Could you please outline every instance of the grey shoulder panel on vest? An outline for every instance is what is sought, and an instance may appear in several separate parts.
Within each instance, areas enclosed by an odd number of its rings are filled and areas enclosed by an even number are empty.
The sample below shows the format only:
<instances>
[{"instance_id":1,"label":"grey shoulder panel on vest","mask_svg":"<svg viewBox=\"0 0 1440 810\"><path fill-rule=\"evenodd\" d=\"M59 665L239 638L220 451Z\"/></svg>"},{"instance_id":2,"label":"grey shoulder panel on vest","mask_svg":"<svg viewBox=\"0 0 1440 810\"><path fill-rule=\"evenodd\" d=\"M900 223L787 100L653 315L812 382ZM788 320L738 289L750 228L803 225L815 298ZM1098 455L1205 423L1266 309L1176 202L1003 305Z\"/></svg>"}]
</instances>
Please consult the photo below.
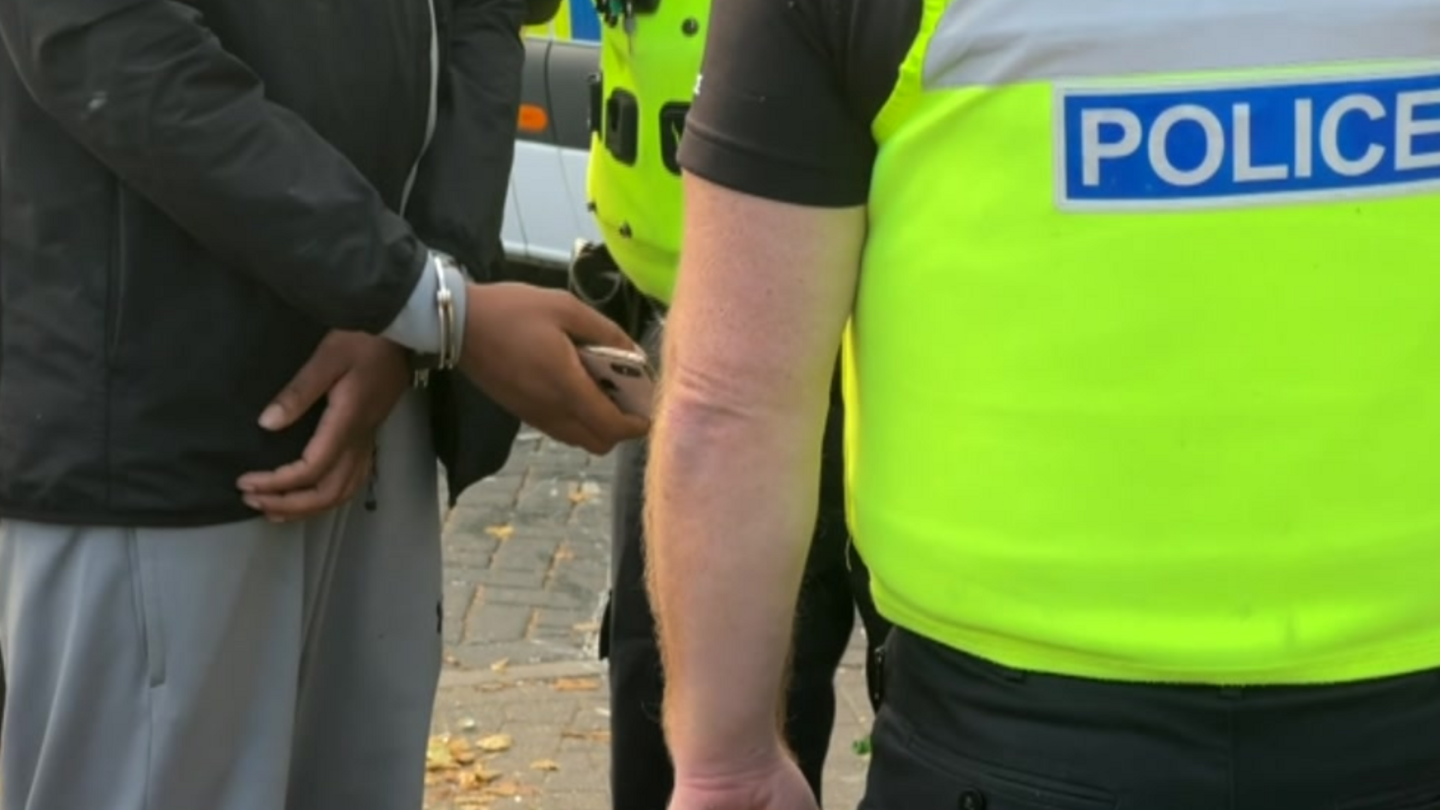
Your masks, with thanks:
<instances>
[{"instance_id":1,"label":"grey shoulder panel on vest","mask_svg":"<svg viewBox=\"0 0 1440 810\"><path fill-rule=\"evenodd\" d=\"M941 19L925 56L924 83L933 88L988 86L1061 79L1250 68L1271 68L1364 60L1440 59L1440 3L1430 0L1074 0L954 0Z\"/></svg>"}]
</instances>

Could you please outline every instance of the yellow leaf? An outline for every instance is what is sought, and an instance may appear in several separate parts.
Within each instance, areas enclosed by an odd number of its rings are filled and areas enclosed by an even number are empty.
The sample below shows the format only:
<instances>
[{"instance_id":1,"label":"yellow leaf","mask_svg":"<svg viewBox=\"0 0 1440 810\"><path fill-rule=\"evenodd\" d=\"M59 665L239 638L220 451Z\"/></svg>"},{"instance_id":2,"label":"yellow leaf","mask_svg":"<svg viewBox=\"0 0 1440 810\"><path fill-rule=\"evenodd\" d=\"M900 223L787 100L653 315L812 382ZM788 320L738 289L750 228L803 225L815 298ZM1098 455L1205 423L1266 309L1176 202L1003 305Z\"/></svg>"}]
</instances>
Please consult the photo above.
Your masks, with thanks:
<instances>
[{"instance_id":1,"label":"yellow leaf","mask_svg":"<svg viewBox=\"0 0 1440 810\"><path fill-rule=\"evenodd\" d=\"M462 790L479 790L499 777L500 773L487 771L480 767L463 771L458 775L457 785Z\"/></svg>"},{"instance_id":2,"label":"yellow leaf","mask_svg":"<svg viewBox=\"0 0 1440 810\"><path fill-rule=\"evenodd\" d=\"M431 737L427 747L426 760L427 770L432 771L452 770L459 767L452 754L448 734Z\"/></svg>"},{"instance_id":3,"label":"yellow leaf","mask_svg":"<svg viewBox=\"0 0 1440 810\"><path fill-rule=\"evenodd\" d=\"M487 753L496 753L509 750L513 744L512 738L507 734L495 734L482 739L477 743L480 750Z\"/></svg>"},{"instance_id":4,"label":"yellow leaf","mask_svg":"<svg viewBox=\"0 0 1440 810\"><path fill-rule=\"evenodd\" d=\"M595 691L599 689L600 685L598 680L593 678L561 678L554 682L553 687L554 691L561 692L578 692Z\"/></svg>"},{"instance_id":5,"label":"yellow leaf","mask_svg":"<svg viewBox=\"0 0 1440 810\"><path fill-rule=\"evenodd\" d=\"M560 767L558 763L550 759L542 759L531 763L530 768L533 770L549 772L559 771Z\"/></svg>"},{"instance_id":6,"label":"yellow leaf","mask_svg":"<svg viewBox=\"0 0 1440 810\"><path fill-rule=\"evenodd\" d=\"M468 765L474 763L478 757L468 741L461 739L454 739L449 744L449 750L452 760L459 765Z\"/></svg>"},{"instance_id":7,"label":"yellow leaf","mask_svg":"<svg viewBox=\"0 0 1440 810\"><path fill-rule=\"evenodd\" d=\"M491 664L490 669L494 672L501 672L505 671L509 663L509 658L501 659Z\"/></svg>"},{"instance_id":8,"label":"yellow leaf","mask_svg":"<svg viewBox=\"0 0 1440 810\"><path fill-rule=\"evenodd\" d=\"M502 542L511 538L514 533L514 526L507 524L491 526L485 529L486 534Z\"/></svg>"}]
</instances>

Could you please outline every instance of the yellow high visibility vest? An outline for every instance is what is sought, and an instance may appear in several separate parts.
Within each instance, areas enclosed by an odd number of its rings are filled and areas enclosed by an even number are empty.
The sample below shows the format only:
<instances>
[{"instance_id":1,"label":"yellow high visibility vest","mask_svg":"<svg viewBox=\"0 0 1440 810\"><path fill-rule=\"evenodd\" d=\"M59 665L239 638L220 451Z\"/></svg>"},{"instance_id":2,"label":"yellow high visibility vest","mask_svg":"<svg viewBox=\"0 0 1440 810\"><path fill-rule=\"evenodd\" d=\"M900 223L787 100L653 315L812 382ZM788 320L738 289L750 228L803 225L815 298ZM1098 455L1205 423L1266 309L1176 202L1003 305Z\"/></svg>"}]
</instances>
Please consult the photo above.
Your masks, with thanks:
<instances>
[{"instance_id":1,"label":"yellow high visibility vest","mask_svg":"<svg viewBox=\"0 0 1440 810\"><path fill-rule=\"evenodd\" d=\"M881 149L874 171L868 246L846 353L852 522L883 612L898 624L954 647L1022 669L1128 681L1255 684L1341 682L1440 666L1440 43L1440 5L1426 0L1224 0L1162 4L1147 0L926 0L921 30L874 128Z\"/></svg>"},{"instance_id":2,"label":"yellow high visibility vest","mask_svg":"<svg viewBox=\"0 0 1440 810\"><path fill-rule=\"evenodd\" d=\"M677 152L699 72L710 8L710 0L661 0L655 11L636 15L631 32L620 22L604 25L601 38L602 99L599 131L593 138L589 167L589 196L599 228L616 263L641 291L667 304L672 296L678 265L682 213L680 175Z\"/></svg>"}]
</instances>

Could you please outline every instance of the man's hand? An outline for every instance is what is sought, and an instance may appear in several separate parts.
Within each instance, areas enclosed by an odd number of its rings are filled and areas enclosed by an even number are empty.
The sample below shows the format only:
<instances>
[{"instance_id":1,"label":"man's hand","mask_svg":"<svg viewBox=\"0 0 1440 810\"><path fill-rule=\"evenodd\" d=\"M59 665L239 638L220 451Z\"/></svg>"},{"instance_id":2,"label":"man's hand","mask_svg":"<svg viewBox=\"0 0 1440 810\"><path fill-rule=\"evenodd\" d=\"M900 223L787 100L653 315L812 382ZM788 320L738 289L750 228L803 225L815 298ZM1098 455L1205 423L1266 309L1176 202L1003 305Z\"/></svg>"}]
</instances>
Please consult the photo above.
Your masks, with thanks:
<instances>
[{"instance_id":1,"label":"man's hand","mask_svg":"<svg viewBox=\"0 0 1440 810\"><path fill-rule=\"evenodd\" d=\"M807 782L795 762L781 751L777 742L776 750L762 761L735 771L731 775L700 777L677 773L676 785L668 810L818 810L818 805Z\"/></svg>"},{"instance_id":2,"label":"man's hand","mask_svg":"<svg viewBox=\"0 0 1440 810\"><path fill-rule=\"evenodd\" d=\"M644 435L649 421L622 413L585 371L576 349L579 344L630 349L634 344L619 327L566 292L513 283L469 285L461 370L496 402L527 423L562 442L584 448L594 454L605 454L619 442Z\"/></svg>"},{"instance_id":3,"label":"man's hand","mask_svg":"<svg viewBox=\"0 0 1440 810\"><path fill-rule=\"evenodd\" d=\"M246 504L275 521L300 519L322 513L350 500L371 474L375 435L409 385L410 370L403 350L386 340L354 332L331 332L310 359L261 415L260 425L267 430L279 431L293 424L324 396L328 401L316 431L299 460L269 472L257 472L244 475L238 482Z\"/></svg>"}]
</instances>

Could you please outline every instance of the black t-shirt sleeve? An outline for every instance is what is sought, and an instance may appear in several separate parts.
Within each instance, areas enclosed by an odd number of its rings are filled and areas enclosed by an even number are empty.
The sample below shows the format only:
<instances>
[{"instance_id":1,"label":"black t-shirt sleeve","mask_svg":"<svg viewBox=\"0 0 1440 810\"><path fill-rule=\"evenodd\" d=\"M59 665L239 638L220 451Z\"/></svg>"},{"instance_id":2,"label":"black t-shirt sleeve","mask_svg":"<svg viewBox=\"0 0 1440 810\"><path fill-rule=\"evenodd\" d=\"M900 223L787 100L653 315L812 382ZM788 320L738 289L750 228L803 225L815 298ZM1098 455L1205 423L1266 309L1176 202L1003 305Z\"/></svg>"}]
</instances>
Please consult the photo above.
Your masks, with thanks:
<instances>
[{"instance_id":1,"label":"black t-shirt sleeve","mask_svg":"<svg viewBox=\"0 0 1440 810\"><path fill-rule=\"evenodd\" d=\"M795 204L829 207L856 206L866 202L876 149L870 126L892 89L919 22L920 0L723 0L713 5L701 81L682 141L680 159L686 171L743 193Z\"/></svg>"}]
</instances>

